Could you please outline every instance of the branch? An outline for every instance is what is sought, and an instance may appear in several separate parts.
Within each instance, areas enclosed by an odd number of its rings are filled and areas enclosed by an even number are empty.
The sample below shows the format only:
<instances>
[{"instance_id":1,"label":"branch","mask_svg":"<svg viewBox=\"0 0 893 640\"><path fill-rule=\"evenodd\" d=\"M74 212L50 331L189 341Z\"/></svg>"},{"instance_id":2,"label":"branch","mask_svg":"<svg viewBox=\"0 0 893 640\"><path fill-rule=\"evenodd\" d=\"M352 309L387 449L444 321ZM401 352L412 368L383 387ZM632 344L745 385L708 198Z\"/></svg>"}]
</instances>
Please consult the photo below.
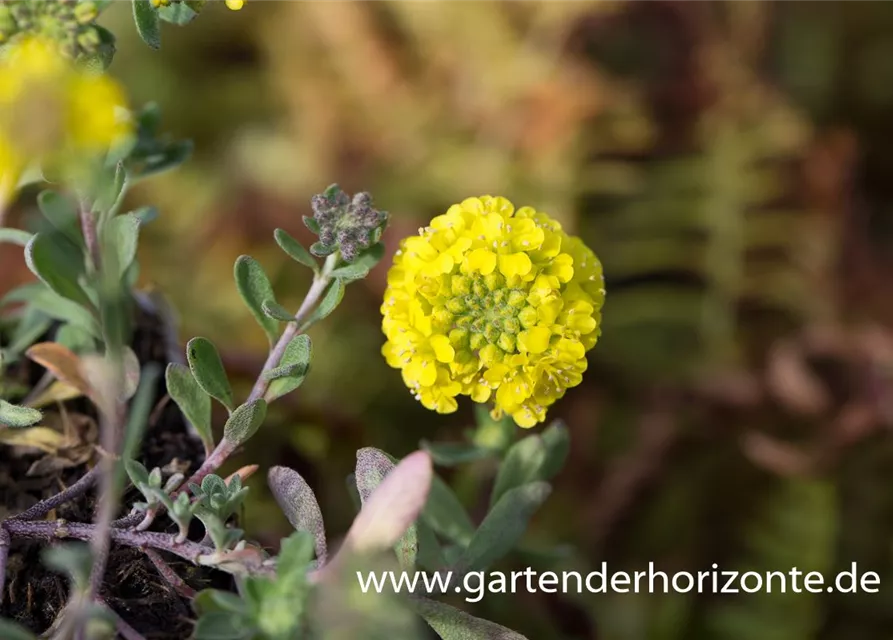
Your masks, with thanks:
<instances>
[{"instance_id":1,"label":"branch","mask_svg":"<svg viewBox=\"0 0 893 640\"><path fill-rule=\"evenodd\" d=\"M4 529L0 528L0 604L3 600L5 595L5 578L9 552L11 541L9 533Z\"/></svg>"},{"instance_id":2,"label":"branch","mask_svg":"<svg viewBox=\"0 0 893 640\"><path fill-rule=\"evenodd\" d=\"M154 565L160 574L171 586L177 593L186 598L191 599L195 597L196 591L187 584L160 555L158 552L152 549L145 549L144 552Z\"/></svg>"},{"instance_id":3,"label":"branch","mask_svg":"<svg viewBox=\"0 0 893 640\"><path fill-rule=\"evenodd\" d=\"M99 475L99 466L94 466L76 482L61 492L44 500L39 502L22 512L11 517L12 520L34 520L42 517L59 506L79 497L88 491L95 485Z\"/></svg>"},{"instance_id":4,"label":"branch","mask_svg":"<svg viewBox=\"0 0 893 640\"><path fill-rule=\"evenodd\" d=\"M86 247L95 271L99 271L101 267L101 251L97 232L96 219L93 213L91 204L86 200L81 202L78 213L82 232L84 237Z\"/></svg>"}]
</instances>

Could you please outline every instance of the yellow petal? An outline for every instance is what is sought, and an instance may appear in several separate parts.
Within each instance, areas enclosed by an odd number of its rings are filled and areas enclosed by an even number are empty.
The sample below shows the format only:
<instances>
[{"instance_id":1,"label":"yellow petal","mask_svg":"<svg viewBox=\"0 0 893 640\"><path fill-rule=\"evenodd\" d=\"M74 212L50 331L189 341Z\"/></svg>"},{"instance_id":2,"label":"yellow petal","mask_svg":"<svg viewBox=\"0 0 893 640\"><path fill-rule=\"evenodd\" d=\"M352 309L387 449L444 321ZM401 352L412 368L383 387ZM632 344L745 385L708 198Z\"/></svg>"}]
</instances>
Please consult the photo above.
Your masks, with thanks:
<instances>
[{"instance_id":1,"label":"yellow petal","mask_svg":"<svg viewBox=\"0 0 893 640\"><path fill-rule=\"evenodd\" d=\"M499 271L507 278L514 276L523 276L529 273L532 267L532 263L528 255L523 252L513 253L515 254L499 255Z\"/></svg>"},{"instance_id":2,"label":"yellow petal","mask_svg":"<svg viewBox=\"0 0 893 640\"><path fill-rule=\"evenodd\" d=\"M497 258L493 252L485 249L476 249L466 254L464 266L466 271L477 271L484 275L487 275L493 272L496 266Z\"/></svg>"},{"instance_id":3,"label":"yellow petal","mask_svg":"<svg viewBox=\"0 0 893 640\"><path fill-rule=\"evenodd\" d=\"M536 326L520 333L518 337L518 341L522 349L531 353L537 354L543 352L548 348L551 335L549 328Z\"/></svg>"},{"instance_id":4,"label":"yellow petal","mask_svg":"<svg viewBox=\"0 0 893 640\"><path fill-rule=\"evenodd\" d=\"M444 363L448 363L452 362L455 356L455 351L446 335L438 334L431 337L429 341L432 348L438 361Z\"/></svg>"}]
</instances>

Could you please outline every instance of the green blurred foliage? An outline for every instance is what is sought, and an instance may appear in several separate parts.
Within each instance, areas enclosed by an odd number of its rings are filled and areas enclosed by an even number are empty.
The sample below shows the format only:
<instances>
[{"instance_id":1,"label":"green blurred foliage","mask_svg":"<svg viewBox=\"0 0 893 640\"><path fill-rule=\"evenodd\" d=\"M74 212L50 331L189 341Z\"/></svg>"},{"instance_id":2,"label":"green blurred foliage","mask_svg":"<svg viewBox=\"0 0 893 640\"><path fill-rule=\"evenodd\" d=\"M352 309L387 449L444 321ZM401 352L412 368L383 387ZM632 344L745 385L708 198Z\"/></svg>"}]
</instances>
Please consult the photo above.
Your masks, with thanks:
<instances>
[{"instance_id":1,"label":"green blurred foliage","mask_svg":"<svg viewBox=\"0 0 893 640\"><path fill-rule=\"evenodd\" d=\"M573 433L570 459L527 536L530 552L505 566L515 568L641 570L650 561L667 571L706 568L847 570L852 562L881 574L881 594L737 595L492 595L467 609L536 638L885 640L893 635L889 581L893 567L893 444L889 403L893 312L890 297L893 172L893 7L889 3L749 2L251 2L238 14L211 5L188 30L165 25L161 52L151 52L135 37L127 3L115 3L102 20L120 38L111 71L128 85L135 104L157 99L173 135L195 139L196 155L182 169L138 186L132 204L157 203L162 215L145 231L140 250L143 284L167 295L179 315L181 336L204 335L219 345L234 384L248 386L263 362L266 340L232 286L232 260L248 252L265 266L282 305L296 307L310 281L269 239L279 226L306 244L309 198L335 180L349 192L367 189L394 218L385 240L389 249L452 203L485 192L545 210L587 241L604 262L608 293L602 335L583 383L554 408ZM425 440L457 439L473 419L470 405L447 417L422 410L381 357L380 306L386 263L350 292L328 322L312 329L314 368L295 398L271 406L264 433L233 463L294 466L316 490L331 535L344 531L354 516L343 479L353 469L355 449L372 445L401 456ZM289 528L260 482L252 482L246 522L249 533L273 545ZM446 472L477 518L485 512L494 469L485 461ZM567 542L576 548L570 556L542 551Z\"/></svg>"}]
</instances>

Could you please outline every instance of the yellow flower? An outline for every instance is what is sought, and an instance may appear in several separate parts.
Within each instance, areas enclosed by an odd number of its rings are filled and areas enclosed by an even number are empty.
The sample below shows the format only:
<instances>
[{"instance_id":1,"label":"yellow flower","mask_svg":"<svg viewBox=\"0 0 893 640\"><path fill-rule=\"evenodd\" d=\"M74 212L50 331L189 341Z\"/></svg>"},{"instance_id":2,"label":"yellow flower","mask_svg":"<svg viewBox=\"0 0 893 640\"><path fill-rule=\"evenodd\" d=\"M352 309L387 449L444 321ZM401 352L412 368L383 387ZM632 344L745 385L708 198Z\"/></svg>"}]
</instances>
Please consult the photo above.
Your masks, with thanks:
<instances>
[{"instance_id":1,"label":"yellow flower","mask_svg":"<svg viewBox=\"0 0 893 640\"><path fill-rule=\"evenodd\" d=\"M595 345L600 333L600 315L605 295L601 263L579 238L567 235L556 221L528 206L516 210L506 198L485 196L464 200L436 218L417 235L402 240L389 273L383 306L383 331L388 339L381 350L390 366L400 369L405 383L423 405L442 414L456 411L458 395L467 395L477 402L494 401L493 417L509 414L520 427L531 427L545 420L546 409L580 381L587 366L585 353Z\"/></svg>"},{"instance_id":2,"label":"yellow flower","mask_svg":"<svg viewBox=\"0 0 893 640\"><path fill-rule=\"evenodd\" d=\"M27 38L9 45L0 59L0 193L3 198L8 197L15 186L22 171L29 165L66 163L74 165L89 156L105 153L132 133L133 125L126 107L126 98L120 86L108 76L93 74L78 67L61 53L53 42L37 38Z\"/></svg>"},{"instance_id":3,"label":"yellow flower","mask_svg":"<svg viewBox=\"0 0 893 640\"><path fill-rule=\"evenodd\" d=\"M237 11L242 9L244 5L244 0L225 0L225 3L228 8L234 11Z\"/></svg>"}]
</instances>

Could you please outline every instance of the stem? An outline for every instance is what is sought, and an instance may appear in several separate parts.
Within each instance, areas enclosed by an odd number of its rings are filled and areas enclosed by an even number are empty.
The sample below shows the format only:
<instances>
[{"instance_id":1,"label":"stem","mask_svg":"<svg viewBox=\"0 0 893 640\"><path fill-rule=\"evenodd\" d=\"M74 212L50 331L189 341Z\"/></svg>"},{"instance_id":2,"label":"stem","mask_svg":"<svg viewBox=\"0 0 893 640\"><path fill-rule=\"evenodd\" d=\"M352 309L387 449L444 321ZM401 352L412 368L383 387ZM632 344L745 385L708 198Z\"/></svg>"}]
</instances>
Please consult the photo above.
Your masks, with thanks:
<instances>
[{"instance_id":1,"label":"stem","mask_svg":"<svg viewBox=\"0 0 893 640\"><path fill-rule=\"evenodd\" d=\"M316 305L331 281L330 275L338 260L338 253L328 256L320 274L315 276L312 284L299 309L270 352L246 402L250 403L264 397L270 385L270 380L267 380L265 374L279 366L281 361L290 342L301 330L301 326ZM238 445L223 438L199 468L182 486L187 487L192 483L199 484L205 477L218 469L236 449Z\"/></svg>"},{"instance_id":2,"label":"stem","mask_svg":"<svg viewBox=\"0 0 893 640\"><path fill-rule=\"evenodd\" d=\"M173 569L161 556L158 552L152 549L145 549L145 554L152 562L160 574L171 586L175 591L185 598L190 599L195 597L196 591L189 586Z\"/></svg>"},{"instance_id":3,"label":"stem","mask_svg":"<svg viewBox=\"0 0 893 640\"><path fill-rule=\"evenodd\" d=\"M136 532L128 529L110 528L108 538L122 545L142 549L152 548L164 550L195 564L200 556L214 554L214 548L189 541L177 543L174 535L156 532ZM97 525L60 521L35 521L9 520L0 525L9 535L46 540L71 539L89 541L97 535Z\"/></svg>"},{"instance_id":4,"label":"stem","mask_svg":"<svg viewBox=\"0 0 893 640\"><path fill-rule=\"evenodd\" d=\"M117 614L115 614L117 631L126 640L147 640L144 636L138 632L126 622Z\"/></svg>"},{"instance_id":5,"label":"stem","mask_svg":"<svg viewBox=\"0 0 893 640\"><path fill-rule=\"evenodd\" d=\"M34 520L43 517L53 509L82 495L88 491L95 485L98 478L100 469L98 465L91 469L76 482L61 492L44 500L39 502L31 507L22 512L11 517L12 520Z\"/></svg>"},{"instance_id":6,"label":"stem","mask_svg":"<svg viewBox=\"0 0 893 640\"><path fill-rule=\"evenodd\" d=\"M81 227L87 250L92 262L95 271L99 271L101 267L101 251L97 232L96 219L92 211L92 206L88 200L82 200L79 209L79 216Z\"/></svg>"}]
</instances>

